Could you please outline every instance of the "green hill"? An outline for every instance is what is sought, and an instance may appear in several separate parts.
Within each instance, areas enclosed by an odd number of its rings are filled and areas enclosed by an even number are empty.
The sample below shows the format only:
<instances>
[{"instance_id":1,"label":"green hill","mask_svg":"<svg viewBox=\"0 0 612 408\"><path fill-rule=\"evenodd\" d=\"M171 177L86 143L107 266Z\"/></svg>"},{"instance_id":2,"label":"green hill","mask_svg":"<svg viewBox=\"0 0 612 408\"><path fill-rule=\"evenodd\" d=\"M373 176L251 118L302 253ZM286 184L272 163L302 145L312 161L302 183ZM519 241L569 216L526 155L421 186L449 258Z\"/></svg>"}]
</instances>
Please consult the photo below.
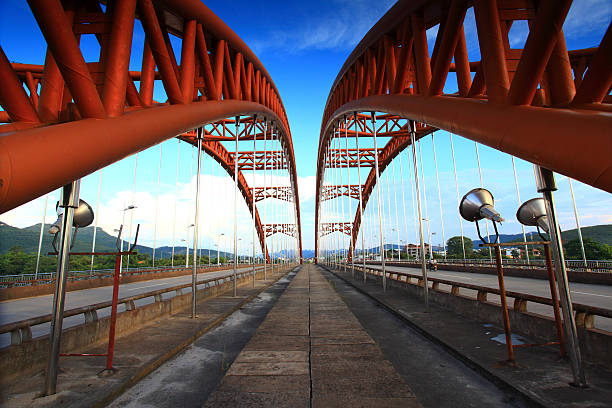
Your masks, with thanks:
<instances>
[{"instance_id":1,"label":"green hill","mask_svg":"<svg viewBox=\"0 0 612 408\"><path fill-rule=\"evenodd\" d=\"M0 255L6 254L12 247L19 246L27 253L36 253L38 250L38 246L40 230L40 224L35 225L23 228L14 227L0 222ZM86 227L78 231L77 238L72 251L75 252L87 252L91 251L93 237L94 227ZM96 235L96 252L109 252L116 251L116 237L110 235L98 227ZM52 244L53 236L47 232L51 224L47 224L44 228L43 236L42 249L41 253L44 255L53 250ZM168 258L171 256L171 247L165 246L156 248L156 259L161 257ZM145 254L152 255L152 248L147 246L137 245L137 251L141 254ZM185 254L185 247L175 246L175 254ZM233 256L232 254L225 252L220 252L220 256L224 257ZM210 249L211 257L216 258L216 249ZM207 249L202 249L202 253L207 255L209 250ZM128 242L124 240L124 250L128 247Z\"/></svg>"}]
</instances>

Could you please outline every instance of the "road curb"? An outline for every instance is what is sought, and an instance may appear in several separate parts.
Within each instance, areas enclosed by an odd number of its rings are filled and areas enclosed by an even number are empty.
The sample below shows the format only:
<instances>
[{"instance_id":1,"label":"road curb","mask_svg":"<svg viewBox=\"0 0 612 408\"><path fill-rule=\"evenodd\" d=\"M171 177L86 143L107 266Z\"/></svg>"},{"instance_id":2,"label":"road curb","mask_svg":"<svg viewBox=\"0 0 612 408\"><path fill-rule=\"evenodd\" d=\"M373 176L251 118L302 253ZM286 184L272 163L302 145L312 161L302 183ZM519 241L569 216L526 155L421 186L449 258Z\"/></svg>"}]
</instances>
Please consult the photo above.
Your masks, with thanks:
<instances>
[{"instance_id":1,"label":"road curb","mask_svg":"<svg viewBox=\"0 0 612 408\"><path fill-rule=\"evenodd\" d=\"M515 394L523 400L528 406L533 407L544 408L548 406L545 401L542 401L533 395L531 395L507 381L502 377L491 371L485 366L467 356L459 350L428 331L397 310L393 306L355 285L351 281L331 270L325 266L319 265L325 270L334 276L349 285L360 293L368 297L405 322L413 329L427 339L443 348L450 354L471 369L505 391Z\"/></svg>"},{"instance_id":2,"label":"road curb","mask_svg":"<svg viewBox=\"0 0 612 408\"><path fill-rule=\"evenodd\" d=\"M190 345L198 338L207 332L213 329L232 314L240 309L246 304L250 302L257 296L297 268L295 267L290 270L278 276L271 282L263 287L255 293L242 301L230 310L219 317L209 324L203 327L194 334L155 360L150 363L110 393L105 396L93 405L94 408L105 407L132 387L149 374Z\"/></svg>"}]
</instances>

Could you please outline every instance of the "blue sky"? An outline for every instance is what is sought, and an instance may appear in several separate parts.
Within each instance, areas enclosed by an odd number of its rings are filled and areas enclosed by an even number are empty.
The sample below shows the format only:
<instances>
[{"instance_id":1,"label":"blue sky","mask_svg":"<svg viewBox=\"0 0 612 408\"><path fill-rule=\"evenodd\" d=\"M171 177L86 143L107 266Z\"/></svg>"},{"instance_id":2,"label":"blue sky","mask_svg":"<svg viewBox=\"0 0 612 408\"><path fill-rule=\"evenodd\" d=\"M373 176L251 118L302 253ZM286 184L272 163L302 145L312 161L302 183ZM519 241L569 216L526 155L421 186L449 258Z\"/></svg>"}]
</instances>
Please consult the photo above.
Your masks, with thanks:
<instances>
[{"instance_id":1,"label":"blue sky","mask_svg":"<svg viewBox=\"0 0 612 408\"><path fill-rule=\"evenodd\" d=\"M262 2L234 1L230 8L227 1L206 1L207 6L231 27L258 56L272 77L279 90L287 111L293 136L300 185L304 249L314 247L314 191L317 147L322 113L329 90L340 68L356 44L376 21L393 5L393 1L363 1L333 0L329 1L293 2L280 1ZM121 208L134 201L138 207L133 215L135 222L143 222L143 243L153 244L155 200L158 196L158 228L156 233L156 244L171 244L173 234L178 245L185 238L191 212L194 180L190 149L183 145L177 186L176 171L177 142L169 141L163 144L161 177L158 191L157 176L160 146L139 153L135 193L133 189L134 156L104 170L101 202L97 208L98 172L83 179L82 196L98 210L100 225L110 232L121 222ZM10 60L43 64L45 48L42 36L24 1L6 0L0 3L0 43ZM569 50L597 46L612 16L612 4L607 0L576 0L564 27ZM520 227L513 219L517 207L510 157L480 145L485 187L493 191L502 213L510 220L501 228L504 233L519 233ZM233 193L226 177L205 158L203 188L226 196L225 200L204 200L202 246L229 245L217 235L221 230L230 235L231 214L227 207ZM435 135L447 238L458 233L454 179L447 132L439 132ZM574 182L582 225L612 223L611 195ZM455 142L461 194L479 184L473 142L455 136ZM429 137L422 145L428 203L433 229L440 236L439 211L431 142ZM25 226L40 222L44 199L40 199L0 216L0 220L12 225ZM559 177L558 204L565 230L575 226L565 177ZM521 197L523 201L536 195L531 165L517 159ZM470 57L477 56L477 38L470 10L465 26ZM137 29L134 38L133 69L139 69L143 38L142 31ZM526 25L516 24L510 34L510 41L516 48L525 41ZM93 60L98 51L95 41L83 38L82 47L86 60ZM54 220L55 193L51 194L47 212L47 222ZM402 184L396 167L396 180L391 182L399 194ZM244 224L239 232L250 240L249 226ZM173 233L175 198L178 196L176 229ZM465 226L467 236L476 236L472 226ZM268 203L268 213L281 206L277 203ZM432 48L436 29L428 31ZM406 194L407 213L412 212L411 202ZM394 218L395 199L391 198L390 210ZM163 95L156 91L155 99L164 100ZM246 208L241 203L240 212L246 217ZM401 195L396 205L401 209ZM356 202L351 202L353 212ZM404 168L408 159L405 155Z\"/></svg>"}]
</instances>

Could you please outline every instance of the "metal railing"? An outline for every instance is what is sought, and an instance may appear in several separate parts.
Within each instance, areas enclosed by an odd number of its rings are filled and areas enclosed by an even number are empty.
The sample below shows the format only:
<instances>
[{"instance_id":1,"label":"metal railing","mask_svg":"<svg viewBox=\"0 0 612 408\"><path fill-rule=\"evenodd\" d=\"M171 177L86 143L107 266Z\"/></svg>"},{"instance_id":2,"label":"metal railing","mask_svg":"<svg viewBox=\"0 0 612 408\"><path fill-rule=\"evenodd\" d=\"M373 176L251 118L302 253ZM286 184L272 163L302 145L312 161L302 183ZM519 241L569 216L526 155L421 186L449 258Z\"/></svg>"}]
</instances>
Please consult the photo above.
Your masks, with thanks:
<instances>
[{"instance_id":1,"label":"metal railing","mask_svg":"<svg viewBox=\"0 0 612 408\"><path fill-rule=\"evenodd\" d=\"M431 277L428 277L428 282L431 282L430 289L434 291L458 296L460 288L472 290L477 292L475 300L486 302L488 294L500 295L500 290L496 288L453 281ZM578 326L589 328L594 328L596 316L612 319L612 309L609 309L577 303L573 303L573 307L576 315L576 322ZM527 312L528 302L544 305L552 307L552 300L544 297L513 291L506 291L506 297L514 298L514 311ZM402 272L386 271L386 277L388 279L419 286L423 286L423 280L421 275ZM366 273L375 276L382 276L382 271L378 269L366 267ZM446 285L451 287L450 292L440 289L439 285ZM363 267L355 265L355 272L363 273ZM338 270L344 264L337 264ZM348 264L347 271L351 268ZM416 278L416 283L411 282Z\"/></svg>"},{"instance_id":2,"label":"metal railing","mask_svg":"<svg viewBox=\"0 0 612 408\"><path fill-rule=\"evenodd\" d=\"M566 265L569 270L583 272L612 273L612 261L606 260L587 260L586 267L583 260L566 260ZM449 264L452 265L479 266L496 267L496 264L488 259L477 258L479 259L436 259L439 265ZM545 260L541 259L531 259L528 264L526 260L507 259L503 257L502 262L503 266L509 266L526 269L533 268L546 268ZM385 262L402 263L411 264L419 261L413 259L407 260L403 259L398 261L398 260L387 258ZM365 262L372 262L372 259Z\"/></svg>"},{"instance_id":3,"label":"metal railing","mask_svg":"<svg viewBox=\"0 0 612 408\"><path fill-rule=\"evenodd\" d=\"M32 339L32 327L50 322L52 318L51 314L39 316L10 323L0 326L0 334L11 333L11 345L17 345L25 341ZM136 309L135 301L152 297L155 302L163 302L163 295L174 291L176 296L183 295L182 290L186 288L191 288L191 283L187 283L123 298L119 299L117 303L124 305L125 311L132 311ZM63 316L65 318L83 314L85 323L89 323L98 320L97 314L99 310L111 307L112 301L111 300L90 305L65 310ZM200 280L196 282L196 286L206 285L205 287L212 287L220 285L224 283L233 281L233 274L229 274L224 276ZM238 280L252 275L253 271L251 269L235 274ZM294 266L292 263L279 267L279 271L283 271Z\"/></svg>"},{"instance_id":4,"label":"metal railing","mask_svg":"<svg viewBox=\"0 0 612 408\"><path fill-rule=\"evenodd\" d=\"M6 288L20 286L25 286L52 283L55 279L56 272L47 272L43 273L39 273L36 280L34 274L0 275L0 288ZM101 269L97 270L70 271L67 277L68 281L72 281L112 277L114 273L114 269ZM122 272L122 276L126 276L156 273L160 273L183 270L187 271L191 271L192 267L176 266L172 267L168 266L162 267L153 267L131 268ZM230 264L212 265L200 265L198 268L203 270L212 269L222 266L227 266ZM247 267L251 264L238 264Z\"/></svg>"}]
</instances>

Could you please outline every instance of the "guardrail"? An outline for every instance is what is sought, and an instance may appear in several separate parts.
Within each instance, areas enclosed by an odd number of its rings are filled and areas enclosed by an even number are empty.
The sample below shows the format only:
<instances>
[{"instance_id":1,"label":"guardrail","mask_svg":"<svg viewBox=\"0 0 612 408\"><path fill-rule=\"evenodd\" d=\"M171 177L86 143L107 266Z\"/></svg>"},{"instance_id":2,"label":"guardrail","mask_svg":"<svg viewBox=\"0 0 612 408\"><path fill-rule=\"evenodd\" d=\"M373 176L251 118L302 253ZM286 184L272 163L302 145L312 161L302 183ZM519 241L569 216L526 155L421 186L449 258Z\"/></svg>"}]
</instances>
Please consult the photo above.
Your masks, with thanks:
<instances>
[{"instance_id":1,"label":"guardrail","mask_svg":"<svg viewBox=\"0 0 612 408\"><path fill-rule=\"evenodd\" d=\"M25 341L32 339L32 327L38 325L50 322L52 318L51 314L45 315L14 322L0 326L0 334L11 333L11 345L18 345ZM191 288L191 283L187 283L119 299L117 304L123 304L126 311L136 310L135 301L142 299L153 297L155 302L162 302L164 294L175 292L176 296L183 295L182 290L186 288ZM95 304L71 309L64 311L64 318L83 314L85 323L93 322L98 320L97 310L111 307L112 302L111 300ZM196 286L207 285L204 287L212 287L220 285L224 283L233 281L233 274L196 281ZM254 272L251 269L237 273L236 278L241 279L252 274ZM280 266L281 270L285 267L292 266L288 265Z\"/></svg>"},{"instance_id":2,"label":"guardrail","mask_svg":"<svg viewBox=\"0 0 612 408\"><path fill-rule=\"evenodd\" d=\"M4 275L0 275L0 288L7 288L19 286L25 286L51 283L55 281L55 272L49 273L39 273L37 279L34 279L35 274ZM114 273L114 269L100 269L102 270L86 271L70 271L67 277L67 281L72 281L112 277ZM176 266L174 267L155 267L133 268L123 271L122 276L141 275L151 273L158 273L181 270L192 270L192 266L186 268L183 266ZM199 270L212 269L221 266L227 266L232 264L210 265L205 265L198 266ZM239 266L244 267L251 265L249 264L239 264Z\"/></svg>"},{"instance_id":3,"label":"guardrail","mask_svg":"<svg viewBox=\"0 0 612 408\"><path fill-rule=\"evenodd\" d=\"M431 282L430 289L442 293L448 293L458 297L460 288L473 290L477 292L476 299L481 302L486 302L488 294L501 295L501 290L494 288L432 277L428 277L428 282ZM573 303L573 307L575 312L577 325L586 328L594 328L596 316L612 319L612 310L578 303ZM534 295L511 291L506 291L506 297L514 298L514 310L522 312L527 312L528 301L529 302L545 305L552 307L552 300L547 298ZM421 275L391 271L386 273L387 279L395 280L401 282L423 287L423 280ZM366 267L366 273L376 276L382 276L382 271L378 269ZM446 285L451 287L450 293L439 288L441 284ZM363 274L363 267L355 265L355 271ZM345 264L332 264L332 267L340 268ZM418 281L415 283L411 282L414 278ZM347 272L351 267L347 266Z\"/></svg>"},{"instance_id":4,"label":"guardrail","mask_svg":"<svg viewBox=\"0 0 612 408\"><path fill-rule=\"evenodd\" d=\"M604 260L587 260L586 267L583 260L566 260L566 265L569 270L583 272L612 273L612 261ZM496 267L496 264L488 259L482 259L436 259L439 265L450 264L455 265ZM530 260L528 264L526 260L519 260L502 258L502 265L525 269L534 268L546 268L545 260L537 259ZM398 260L391 258L387 258L387 262L402 263L410 264L419 261L414 259L408 260ZM366 259L366 263L376 261ZM355 264L362 262L361 258L358 262L356 259Z\"/></svg>"}]
</instances>

